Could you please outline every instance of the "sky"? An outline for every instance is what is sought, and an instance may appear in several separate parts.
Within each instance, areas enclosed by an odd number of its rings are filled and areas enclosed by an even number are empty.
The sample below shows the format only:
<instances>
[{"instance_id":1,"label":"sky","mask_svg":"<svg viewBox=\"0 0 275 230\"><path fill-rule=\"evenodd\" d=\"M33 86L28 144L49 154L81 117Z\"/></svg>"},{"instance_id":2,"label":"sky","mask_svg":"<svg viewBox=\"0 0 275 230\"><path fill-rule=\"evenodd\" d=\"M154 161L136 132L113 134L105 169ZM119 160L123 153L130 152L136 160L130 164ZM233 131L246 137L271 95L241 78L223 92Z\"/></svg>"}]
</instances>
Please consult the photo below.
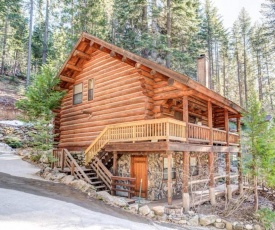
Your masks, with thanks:
<instances>
[{"instance_id":1,"label":"sky","mask_svg":"<svg viewBox=\"0 0 275 230\"><path fill-rule=\"evenodd\" d=\"M261 16L260 9L261 11L261 4L265 2L265 0L212 0L212 3L218 8L218 12L222 17L224 22L224 26L227 28L231 28L234 22L237 18L239 14L239 13L243 7L247 10L252 20L252 25L255 21L260 20Z\"/></svg>"}]
</instances>

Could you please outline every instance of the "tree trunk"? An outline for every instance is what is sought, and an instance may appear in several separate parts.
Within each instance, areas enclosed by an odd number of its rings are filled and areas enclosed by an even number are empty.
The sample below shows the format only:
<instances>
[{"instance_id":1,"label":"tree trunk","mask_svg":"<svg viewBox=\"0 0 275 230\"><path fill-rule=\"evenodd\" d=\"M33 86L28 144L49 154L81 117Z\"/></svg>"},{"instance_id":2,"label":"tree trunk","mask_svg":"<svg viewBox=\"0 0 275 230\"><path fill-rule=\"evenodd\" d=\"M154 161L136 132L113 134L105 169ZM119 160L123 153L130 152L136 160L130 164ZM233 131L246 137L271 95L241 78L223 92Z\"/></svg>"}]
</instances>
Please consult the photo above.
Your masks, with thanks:
<instances>
[{"instance_id":1,"label":"tree trunk","mask_svg":"<svg viewBox=\"0 0 275 230\"><path fill-rule=\"evenodd\" d=\"M223 58L223 96L226 97L227 96L226 89L226 60L225 62L226 57L224 53Z\"/></svg>"},{"instance_id":2,"label":"tree trunk","mask_svg":"<svg viewBox=\"0 0 275 230\"><path fill-rule=\"evenodd\" d=\"M247 60L246 55L246 37L245 35L243 36L244 48L243 46L244 50L244 87L245 93L244 91L245 95L245 107L247 107L248 98L248 94L247 79L247 62L246 58Z\"/></svg>"},{"instance_id":3,"label":"tree trunk","mask_svg":"<svg viewBox=\"0 0 275 230\"><path fill-rule=\"evenodd\" d=\"M268 93L270 98L270 102L272 111L274 110L273 101L271 90L271 86L272 88L271 84L269 72L269 67L267 57L265 59L266 71L268 82Z\"/></svg>"},{"instance_id":4,"label":"tree trunk","mask_svg":"<svg viewBox=\"0 0 275 230\"><path fill-rule=\"evenodd\" d=\"M259 50L255 51L257 52L256 55L257 65L258 81L259 98L259 99L262 103L263 99L263 95L262 84L262 79L261 66L259 54Z\"/></svg>"},{"instance_id":5,"label":"tree trunk","mask_svg":"<svg viewBox=\"0 0 275 230\"><path fill-rule=\"evenodd\" d=\"M237 49L236 53L237 69L238 80L239 92L239 98L241 107L243 107L242 91L242 87L240 73L240 67L239 54Z\"/></svg>"},{"instance_id":6,"label":"tree trunk","mask_svg":"<svg viewBox=\"0 0 275 230\"><path fill-rule=\"evenodd\" d=\"M31 50L32 34L32 27L33 11L33 0L30 0L30 11L29 28L29 35L28 48L28 52L27 69L27 78L26 85L28 88L30 81L29 83L30 79L31 65Z\"/></svg>"},{"instance_id":7,"label":"tree trunk","mask_svg":"<svg viewBox=\"0 0 275 230\"><path fill-rule=\"evenodd\" d=\"M142 29L141 27L142 33L143 35L148 33L148 18L147 1L146 1L143 3L144 5L142 9ZM147 58L148 58L149 52L148 48L147 47L143 47L141 51L141 53L142 57Z\"/></svg>"},{"instance_id":8,"label":"tree trunk","mask_svg":"<svg viewBox=\"0 0 275 230\"><path fill-rule=\"evenodd\" d=\"M168 48L166 59L166 67L169 68L171 67L171 61L170 50L169 50L171 47L171 0L167 0L167 50Z\"/></svg>"},{"instance_id":9,"label":"tree trunk","mask_svg":"<svg viewBox=\"0 0 275 230\"><path fill-rule=\"evenodd\" d=\"M5 20L4 34L3 45L2 55L1 68L1 75L4 75L5 71L4 72L5 67L5 63L6 47L7 40L8 24L8 18L9 12L7 12Z\"/></svg>"},{"instance_id":10,"label":"tree trunk","mask_svg":"<svg viewBox=\"0 0 275 230\"><path fill-rule=\"evenodd\" d=\"M49 20L49 10L50 0L46 0L46 8L45 25L44 35L43 46L42 63L43 64L47 63L46 62L48 50L48 36Z\"/></svg>"}]
</instances>

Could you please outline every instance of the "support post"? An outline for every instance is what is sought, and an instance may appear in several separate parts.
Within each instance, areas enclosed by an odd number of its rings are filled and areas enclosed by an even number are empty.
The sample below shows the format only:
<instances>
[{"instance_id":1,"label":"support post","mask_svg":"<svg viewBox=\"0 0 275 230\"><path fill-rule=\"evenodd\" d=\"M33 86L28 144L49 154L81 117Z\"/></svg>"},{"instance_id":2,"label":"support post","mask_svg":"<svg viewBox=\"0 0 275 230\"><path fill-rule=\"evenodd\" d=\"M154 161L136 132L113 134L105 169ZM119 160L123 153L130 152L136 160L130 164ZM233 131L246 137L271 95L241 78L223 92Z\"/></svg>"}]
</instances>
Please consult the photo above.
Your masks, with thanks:
<instances>
[{"instance_id":1,"label":"support post","mask_svg":"<svg viewBox=\"0 0 275 230\"><path fill-rule=\"evenodd\" d=\"M168 186L167 184L168 188L168 205L172 205L172 152L170 151L165 152L167 153L168 157L168 182L167 180Z\"/></svg>"},{"instance_id":2,"label":"support post","mask_svg":"<svg viewBox=\"0 0 275 230\"><path fill-rule=\"evenodd\" d=\"M226 164L226 184L227 196L228 200L232 199L232 192L230 176L230 152L226 152L225 158ZM228 111L226 108L224 111L225 126L226 136L226 145L229 146L229 126Z\"/></svg>"},{"instance_id":3,"label":"support post","mask_svg":"<svg viewBox=\"0 0 275 230\"><path fill-rule=\"evenodd\" d=\"M214 154L213 152L209 152L208 154L208 158L209 176L209 195L210 201L212 205L216 205L215 188L214 169ZM212 105L211 101L208 101L208 118L209 136L209 145L213 146L213 128Z\"/></svg>"},{"instance_id":4,"label":"support post","mask_svg":"<svg viewBox=\"0 0 275 230\"><path fill-rule=\"evenodd\" d=\"M188 96L183 96L182 101L183 99L183 122L186 122L186 126L185 131L186 142L188 142L188 131L189 127L188 124L189 120L188 105Z\"/></svg>"},{"instance_id":5,"label":"support post","mask_svg":"<svg viewBox=\"0 0 275 230\"><path fill-rule=\"evenodd\" d=\"M114 176L117 176L117 151L114 151L113 154L113 172ZM111 188L112 187L111 195L116 195L116 191L113 189L115 189L115 185L112 184ZM112 183L114 182L113 180Z\"/></svg>"},{"instance_id":6,"label":"support post","mask_svg":"<svg viewBox=\"0 0 275 230\"><path fill-rule=\"evenodd\" d=\"M238 185L239 193L242 197L243 193L243 182L242 165L242 155L241 151L239 152L238 153L238 175L239 173L238 178ZM239 148L240 146L241 129L240 118L237 118L237 131L239 135L239 136L238 140L239 138L238 144L239 142Z\"/></svg>"},{"instance_id":7,"label":"support post","mask_svg":"<svg viewBox=\"0 0 275 230\"><path fill-rule=\"evenodd\" d=\"M183 208L185 211L189 211L190 207L190 198L188 189L189 175L189 169L190 153L186 151L184 151L183 154L183 173L182 190Z\"/></svg>"}]
</instances>

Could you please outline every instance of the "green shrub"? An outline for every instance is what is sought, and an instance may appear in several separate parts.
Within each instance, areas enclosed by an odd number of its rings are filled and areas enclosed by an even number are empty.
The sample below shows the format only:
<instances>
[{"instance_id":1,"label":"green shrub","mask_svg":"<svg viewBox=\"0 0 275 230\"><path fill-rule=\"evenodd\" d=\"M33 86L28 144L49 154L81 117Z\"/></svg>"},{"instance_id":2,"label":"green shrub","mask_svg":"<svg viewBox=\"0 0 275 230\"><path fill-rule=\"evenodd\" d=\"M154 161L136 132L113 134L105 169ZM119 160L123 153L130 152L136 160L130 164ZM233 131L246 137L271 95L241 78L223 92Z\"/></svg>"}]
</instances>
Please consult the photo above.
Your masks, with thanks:
<instances>
[{"instance_id":1,"label":"green shrub","mask_svg":"<svg viewBox=\"0 0 275 230\"><path fill-rule=\"evenodd\" d=\"M30 156L30 160L34 162L39 162L40 158L41 158L42 154L38 153L39 154L34 154Z\"/></svg>"},{"instance_id":2,"label":"green shrub","mask_svg":"<svg viewBox=\"0 0 275 230\"><path fill-rule=\"evenodd\" d=\"M258 218L260 222L264 225L265 229L270 230L275 228L271 227L275 224L275 212L272 211L266 208L259 210L257 213Z\"/></svg>"},{"instance_id":3,"label":"green shrub","mask_svg":"<svg viewBox=\"0 0 275 230\"><path fill-rule=\"evenodd\" d=\"M19 148L23 146L23 145L20 139L16 137L8 137L4 139L4 142L8 145L13 148Z\"/></svg>"}]
</instances>

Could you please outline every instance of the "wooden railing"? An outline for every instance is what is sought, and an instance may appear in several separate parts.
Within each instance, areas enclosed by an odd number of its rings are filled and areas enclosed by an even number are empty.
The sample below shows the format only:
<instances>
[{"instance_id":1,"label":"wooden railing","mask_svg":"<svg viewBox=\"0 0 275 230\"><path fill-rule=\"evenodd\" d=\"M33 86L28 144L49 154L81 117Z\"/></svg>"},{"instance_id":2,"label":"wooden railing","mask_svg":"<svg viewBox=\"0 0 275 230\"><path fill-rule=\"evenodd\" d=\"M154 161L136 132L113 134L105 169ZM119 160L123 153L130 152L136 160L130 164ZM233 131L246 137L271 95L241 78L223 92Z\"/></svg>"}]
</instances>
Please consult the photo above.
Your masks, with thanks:
<instances>
[{"instance_id":1,"label":"wooden railing","mask_svg":"<svg viewBox=\"0 0 275 230\"><path fill-rule=\"evenodd\" d=\"M112 176L112 187L111 189L112 195L116 195L116 192L119 192L128 193L128 198L131 198L135 193L134 188L135 190L135 184L136 178L122 177L116 176Z\"/></svg>"},{"instance_id":2,"label":"wooden railing","mask_svg":"<svg viewBox=\"0 0 275 230\"><path fill-rule=\"evenodd\" d=\"M136 178L125 177L113 176L112 174L105 166L97 156L92 160L91 165L92 169L96 172L97 176L101 179L114 196L115 195L117 191L123 192L127 193L127 195L130 199L134 193L134 189L135 185L134 185Z\"/></svg>"},{"instance_id":3,"label":"wooden railing","mask_svg":"<svg viewBox=\"0 0 275 230\"><path fill-rule=\"evenodd\" d=\"M54 167L61 168L61 170L64 170L65 167L68 167L72 175L79 179L81 179L87 182L87 183L91 183L90 179L88 177L83 170L72 156L68 150L67 149L63 149L61 150L53 150L53 156L56 160L56 161L52 163L52 168Z\"/></svg>"},{"instance_id":4,"label":"wooden railing","mask_svg":"<svg viewBox=\"0 0 275 230\"><path fill-rule=\"evenodd\" d=\"M239 144L239 134L235 133L229 133L229 143L232 144Z\"/></svg>"},{"instance_id":5,"label":"wooden railing","mask_svg":"<svg viewBox=\"0 0 275 230\"><path fill-rule=\"evenodd\" d=\"M94 157L93 161L91 162L91 166L92 168L96 173L98 177L102 180L109 190L111 190L112 176L113 176L111 172L109 171L98 157Z\"/></svg>"},{"instance_id":6,"label":"wooden railing","mask_svg":"<svg viewBox=\"0 0 275 230\"><path fill-rule=\"evenodd\" d=\"M85 160L87 164L93 159L106 143L112 142L141 141L166 140L186 141L185 133L186 123L178 120L167 118L162 118L164 119L147 120L117 124L107 126L85 151Z\"/></svg>"},{"instance_id":7,"label":"wooden railing","mask_svg":"<svg viewBox=\"0 0 275 230\"><path fill-rule=\"evenodd\" d=\"M226 140L226 132L225 130L213 129L213 142L225 144L224 143L228 142Z\"/></svg>"},{"instance_id":8,"label":"wooden railing","mask_svg":"<svg viewBox=\"0 0 275 230\"><path fill-rule=\"evenodd\" d=\"M198 125L190 123L188 125L188 138L192 140L192 141L209 142L210 136L210 128L206 126Z\"/></svg>"}]
</instances>

